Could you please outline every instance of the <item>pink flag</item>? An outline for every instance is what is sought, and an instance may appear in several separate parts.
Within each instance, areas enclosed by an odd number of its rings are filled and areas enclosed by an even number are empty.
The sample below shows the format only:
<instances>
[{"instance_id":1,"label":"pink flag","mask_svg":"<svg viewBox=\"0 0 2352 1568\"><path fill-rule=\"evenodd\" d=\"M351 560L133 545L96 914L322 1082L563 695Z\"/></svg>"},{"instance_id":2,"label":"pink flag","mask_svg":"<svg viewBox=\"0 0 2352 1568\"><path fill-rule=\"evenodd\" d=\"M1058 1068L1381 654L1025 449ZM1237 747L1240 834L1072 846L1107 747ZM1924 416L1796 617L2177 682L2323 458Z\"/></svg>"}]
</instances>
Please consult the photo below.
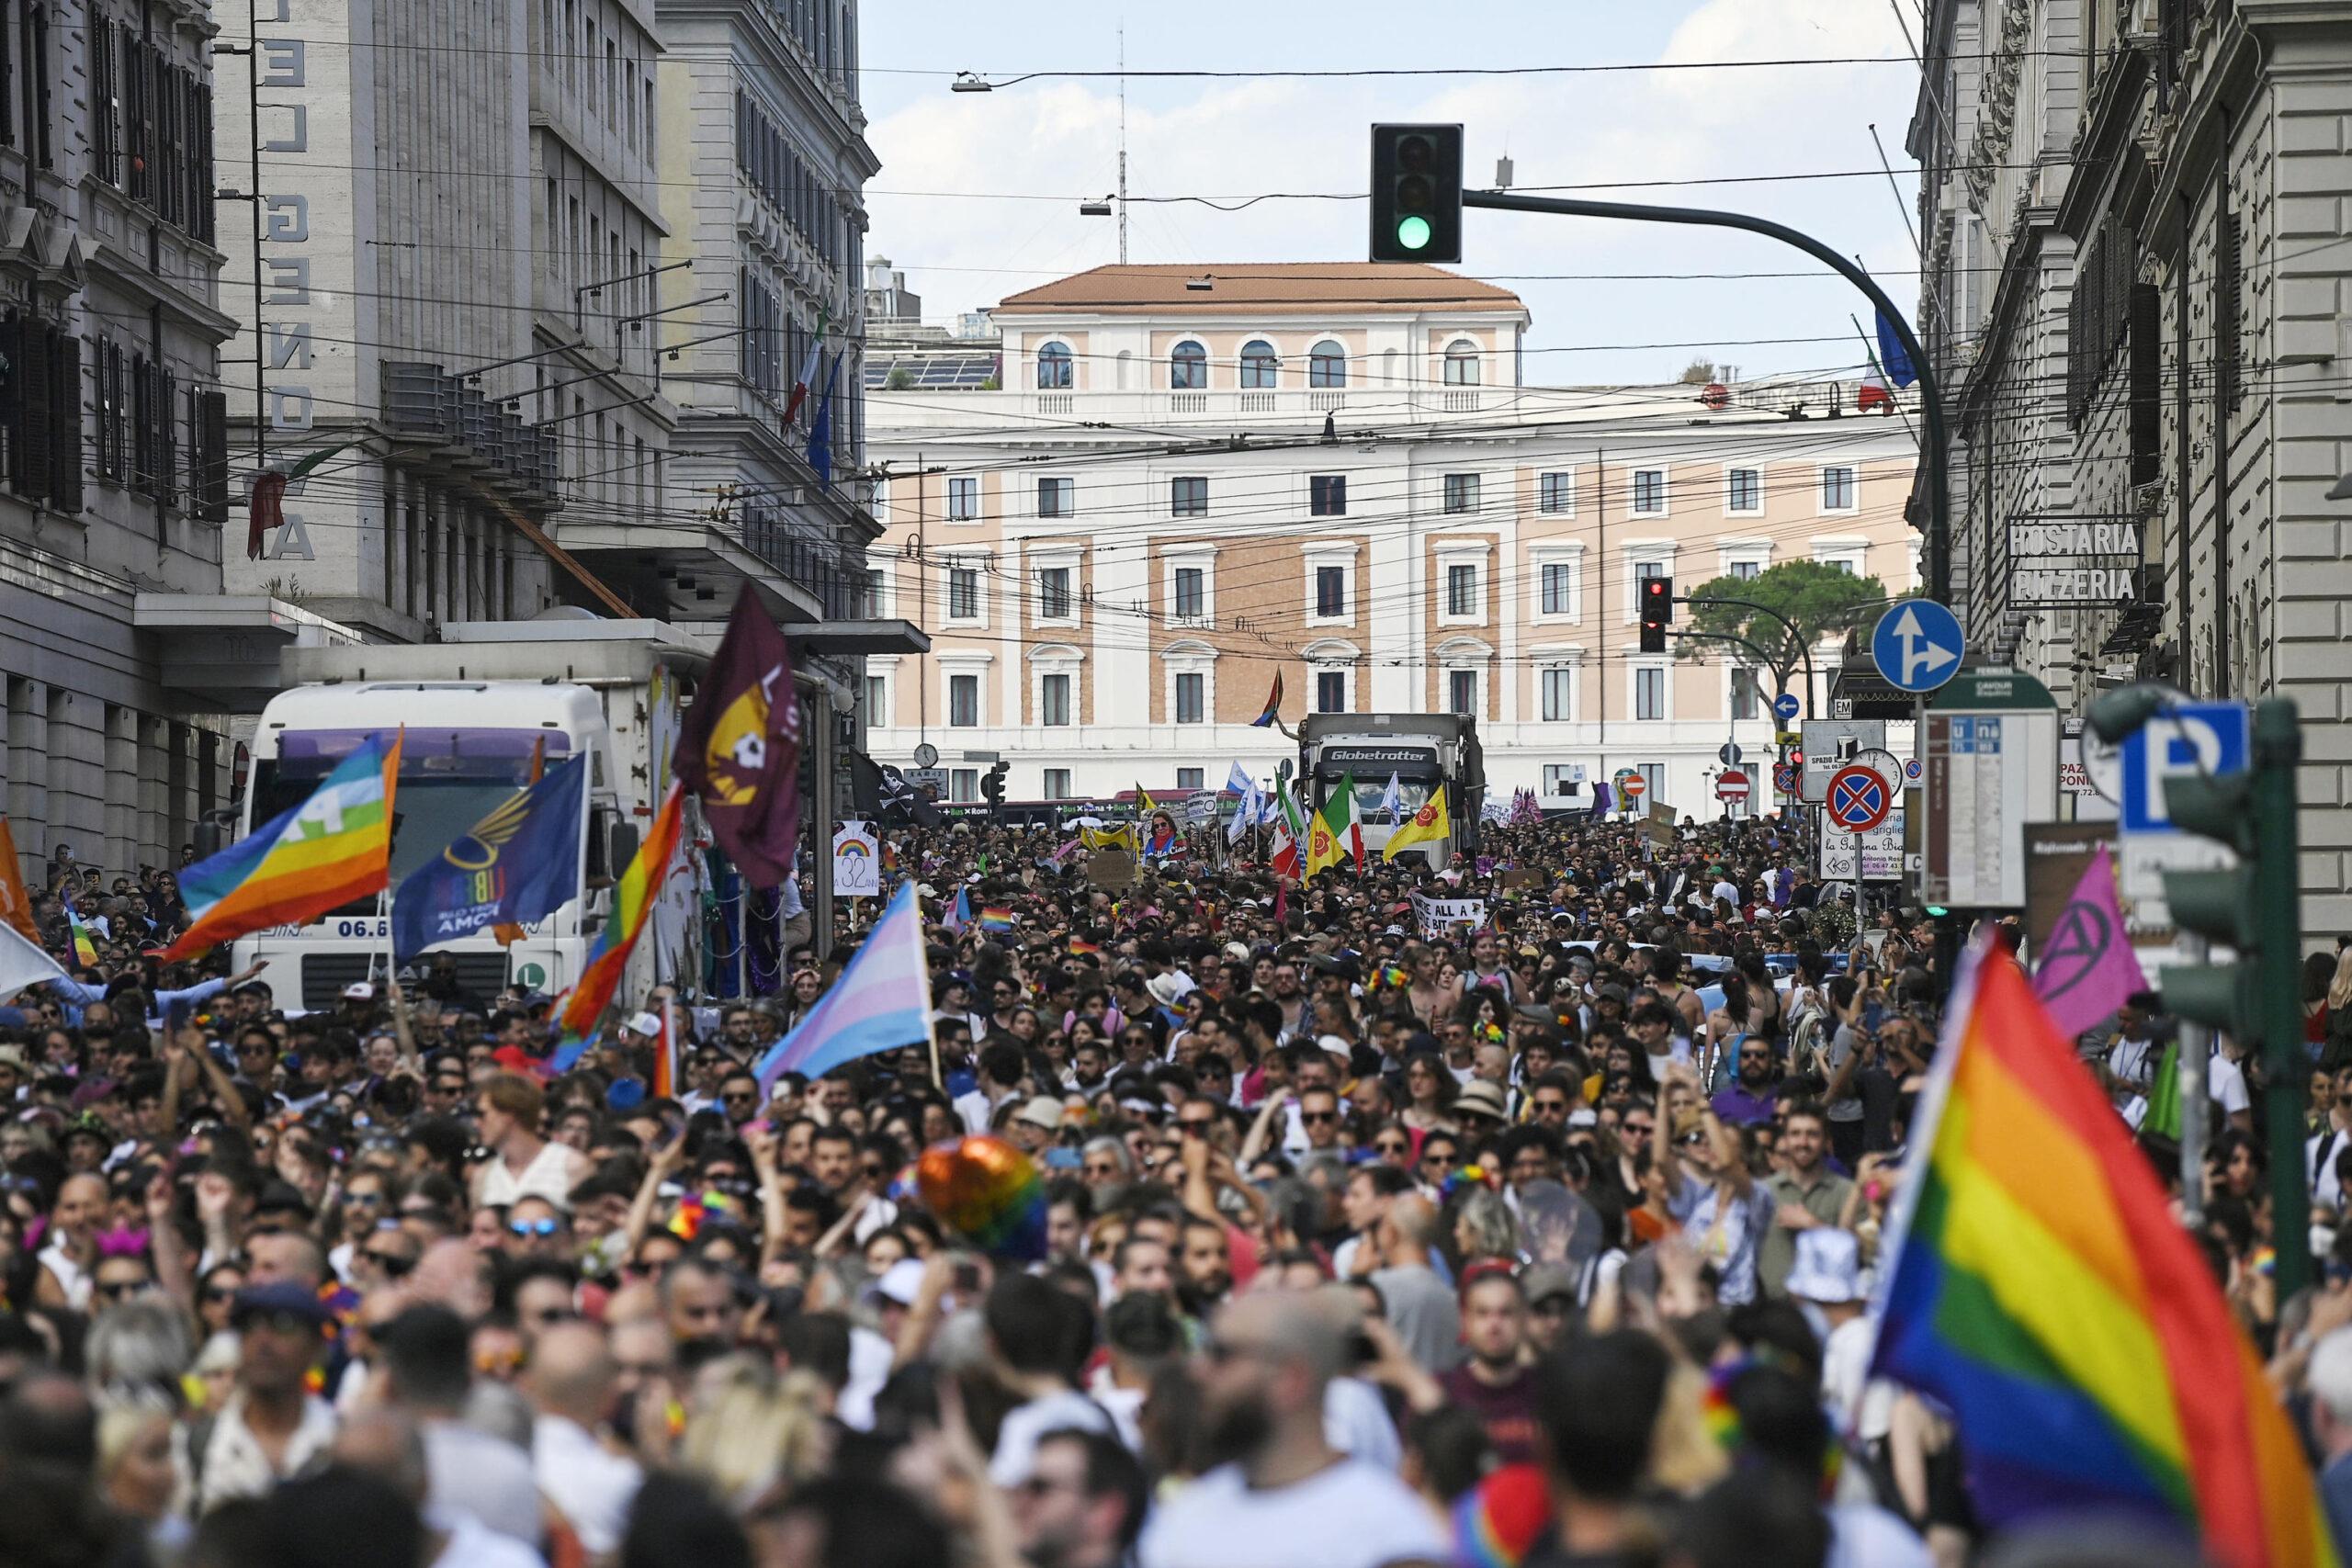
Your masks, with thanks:
<instances>
[{"instance_id":1,"label":"pink flag","mask_svg":"<svg viewBox=\"0 0 2352 1568\"><path fill-rule=\"evenodd\" d=\"M2112 863L2107 847L2101 845L2041 944L2035 973L2035 991L2049 1016L2064 1034L2078 1035L2115 1011L2131 995L2147 988L2146 978L2130 940L2120 904Z\"/></svg>"}]
</instances>

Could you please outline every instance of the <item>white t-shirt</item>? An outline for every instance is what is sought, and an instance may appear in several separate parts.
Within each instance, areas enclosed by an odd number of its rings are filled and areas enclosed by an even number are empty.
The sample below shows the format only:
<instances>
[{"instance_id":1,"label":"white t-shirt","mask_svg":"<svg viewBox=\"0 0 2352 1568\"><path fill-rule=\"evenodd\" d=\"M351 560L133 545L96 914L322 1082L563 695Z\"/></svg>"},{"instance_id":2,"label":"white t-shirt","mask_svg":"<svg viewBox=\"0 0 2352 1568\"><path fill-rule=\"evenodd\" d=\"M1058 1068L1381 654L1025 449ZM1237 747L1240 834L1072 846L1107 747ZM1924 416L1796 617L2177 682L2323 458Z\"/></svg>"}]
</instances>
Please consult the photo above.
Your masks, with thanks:
<instances>
[{"instance_id":1,"label":"white t-shirt","mask_svg":"<svg viewBox=\"0 0 2352 1568\"><path fill-rule=\"evenodd\" d=\"M2250 1111L2250 1100L2242 1066L2216 1050L2211 1060L2209 1070L2209 1097L2220 1103L2225 1114Z\"/></svg>"},{"instance_id":2,"label":"white t-shirt","mask_svg":"<svg viewBox=\"0 0 2352 1568\"><path fill-rule=\"evenodd\" d=\"M1237 1465L1223 1466L1198 1478L1153 1516L1137 1547L1140 1568L1234 1568L1238 1543L1246 1543L1249 1561L1294 1568L1378 1568L1393 1562L1451 1562L1452 1546L1426 1505L1395 1475L1362 1460L1347 1459L1292 1486L1253 1492Z\"/></svg>"},{"instance_id":3,"label":"white t-shirt","mask_svg":"<svg viewBox=\"0 0 2352 1568\"><path fill-rule=\"evenodd\" d=\"M1064 1391L1033 1400L1011 1411L1002 1421L989 1468L991 1481L1001 1488L1017 1487L1031 1477L1038 1441L1046 1433L1069 1427L1093 1431L1117 1431L1114 1422L1100 1404L1079 1392Z\"/></svg>"}]
</instances>

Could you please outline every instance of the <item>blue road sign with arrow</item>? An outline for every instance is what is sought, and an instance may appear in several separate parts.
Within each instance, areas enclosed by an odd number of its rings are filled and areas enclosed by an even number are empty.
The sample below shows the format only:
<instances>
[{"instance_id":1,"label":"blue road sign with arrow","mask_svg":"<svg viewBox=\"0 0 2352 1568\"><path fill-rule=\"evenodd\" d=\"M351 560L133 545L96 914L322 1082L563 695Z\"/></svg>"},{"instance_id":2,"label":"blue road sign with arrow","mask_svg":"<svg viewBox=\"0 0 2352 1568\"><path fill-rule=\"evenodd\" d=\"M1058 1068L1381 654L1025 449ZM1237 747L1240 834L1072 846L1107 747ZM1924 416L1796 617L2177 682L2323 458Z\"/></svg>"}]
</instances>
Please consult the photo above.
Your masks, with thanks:
<instances>
[{"instance_id":1,"label":"blue road sign with arrow","mask_svg":"<svg viewBox=\"0 0 2352 1568\"><path fill-rule=\"evenodd\" d=\"M1889 609L1879 620L1871 637L1871 659L1883 678L1901 691L1918 694L1938 689L1959 673L1965 647L1964 636L1954 614L1944 605L1929 600L1905 600Z\"/></svg>"},{"instance_id":2,"label":"blue road sign with arrow","mask_svg":"<svg viewBox=\"0 0 2352 1568\"><path fill-rule=\"evenodd\" d=\"M1783 692L1773 699L1771 710L1784 727L1794 721L1800 713L1802 705L1795 694Z\"/></svg>"}]
</instances>

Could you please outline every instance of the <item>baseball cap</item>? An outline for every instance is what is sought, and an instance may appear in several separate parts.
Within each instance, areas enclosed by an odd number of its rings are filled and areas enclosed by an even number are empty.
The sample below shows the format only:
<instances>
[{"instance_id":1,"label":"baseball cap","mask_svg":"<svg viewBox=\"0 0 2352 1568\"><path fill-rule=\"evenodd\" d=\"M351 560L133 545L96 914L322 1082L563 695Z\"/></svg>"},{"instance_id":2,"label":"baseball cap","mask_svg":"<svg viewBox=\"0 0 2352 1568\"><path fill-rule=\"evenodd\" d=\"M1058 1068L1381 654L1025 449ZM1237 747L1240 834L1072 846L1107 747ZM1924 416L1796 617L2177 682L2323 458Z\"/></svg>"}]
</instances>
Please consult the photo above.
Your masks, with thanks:
<instances>
[{"instance_id":1,"label":"baseball cap","mask_svg":"<svg viewBox=\"0 0 2352 1568\"><path fill-rule=\"evenodd\" d=\"M923 1259L906 1258L898 1260L867 1285L864 1293L868 1302L888 1301L902 1306L911 1306L916 1300L924 1270Z\"/></svg>"},{"instance_id":2,"label":"baseball cap","mask_svg":"<svg viewBox=\"0 0 2352 1568\"><path fill-rule=\"evenodd\" d=\"M1048 1096L1039 1095L1027 1101L1016 1114L1016 1119L1050 1131L1058 1131L1063 1122L1066 1111L1059 1100Z\"/></svg>"},{"instance_id":3,"label":"baseball cap","mask_svg":"<svg viewBox=\"0 0 2352 1568\"><path fill-rule=\"evenodd\" d=\"M241 1327L253 1318L285 1314L323 1325L333 1316L326 1303L312 1291L288 1280L244 1288L235 1295L230 1314L232 1325Z\"/></svg>"},{"instance_id":4,"label":"baseball cap","mask_svg":"<svg viewBox=\"0 0 2352 1568\"><path fill-rule=\"evenodd\" d=\"M1566 1268L1556 1265L1539 1265L1528 1269L1521 1279L1526 1299L1531 1306L1548 1300L1564 1297L1573 1301L1578 1292L1576 1276Z\"/></svg>"},{"instance_id":5,"label":"baseball cap","mask_svg":"<svg viewBox=\"0 0 2352 1568\"><path fill-rule=\"evenodd\" d=\"M627 1020L626 1027L631 1032L650 1039L660 1035L662 1026L660 1018L650 1011L640 1011Z\"/></svg>"},{"instance_id":6,"label":"baseball cap","mask_svg":"<svg viewBox=\"0 0 2352 1568\"><path fill-rule=\"evenodd\" d=\"M349 984L344 989L342 995L345 999L356 1000L372 1000L374 997L374 988L371 983L361 981Z\"/></svg>"}]
</instances>

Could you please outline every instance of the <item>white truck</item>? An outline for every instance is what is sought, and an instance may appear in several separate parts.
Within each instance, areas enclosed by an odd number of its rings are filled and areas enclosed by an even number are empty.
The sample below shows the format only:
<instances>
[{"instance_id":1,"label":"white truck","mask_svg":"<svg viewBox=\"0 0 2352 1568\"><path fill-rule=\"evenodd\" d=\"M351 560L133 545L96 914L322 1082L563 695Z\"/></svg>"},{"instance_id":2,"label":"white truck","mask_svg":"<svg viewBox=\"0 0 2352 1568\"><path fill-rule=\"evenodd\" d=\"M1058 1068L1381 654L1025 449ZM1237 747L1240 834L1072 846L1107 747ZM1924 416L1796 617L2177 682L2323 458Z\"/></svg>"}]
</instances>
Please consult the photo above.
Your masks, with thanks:
<instances>
[{"instance_id":1,"label":"white truck","mask_svg":"<svg viewBox=\"0 0 2352 1568\"><path fill-rule=\"evenodd\" d=\"M286 688L265 706L252 746L251 775L239 811L240 834L299 802L337 761L373 733L404 732L390 866L393 887L527 781L536 751L548 766L583 752L589 759L588 802L578 837L583 895L526 928L525 939L503 948L488 931L448 944L461 986L486 1000L511 980L552 996L576 979L610 912L613 890L671 783L672 751L692 684L709 660L695 639L660 621L561 618L447 624L437 644L289 648L281 656ZM273 928L238 940L232 956L239 970L263 958L279 1006L314 1010L334 1008L346 986L388 973L391 933L384 897L377 895L303 924ZM691 994L701 976L700 892L707 879L695 842L699 813L689 796L686 832L616 998L626 1002L659 981L678 980Z\"/></svg>"},{"instance_id":2,"label":"white truck","mask_svg":"<svg viewBox=\"0 0 2352 1568\"><path fill-rule=\"evenodd\" d=\"M1378 806L1392 776L1397 781L1403 818L1418 811L1440 789L1449 790L1446 804L1452 829L1451 839L1400 850L1400 858L1417 855L1434 869L1444 869L1454 852L1476 852L1486 784L1475 718L1464 714L1308 714L1299 726L1301 810L1312 812L1350 775L1355 782L1354 815L1369 856L1379 857L1398 822Z\"/></svg>"}]
</instances>

